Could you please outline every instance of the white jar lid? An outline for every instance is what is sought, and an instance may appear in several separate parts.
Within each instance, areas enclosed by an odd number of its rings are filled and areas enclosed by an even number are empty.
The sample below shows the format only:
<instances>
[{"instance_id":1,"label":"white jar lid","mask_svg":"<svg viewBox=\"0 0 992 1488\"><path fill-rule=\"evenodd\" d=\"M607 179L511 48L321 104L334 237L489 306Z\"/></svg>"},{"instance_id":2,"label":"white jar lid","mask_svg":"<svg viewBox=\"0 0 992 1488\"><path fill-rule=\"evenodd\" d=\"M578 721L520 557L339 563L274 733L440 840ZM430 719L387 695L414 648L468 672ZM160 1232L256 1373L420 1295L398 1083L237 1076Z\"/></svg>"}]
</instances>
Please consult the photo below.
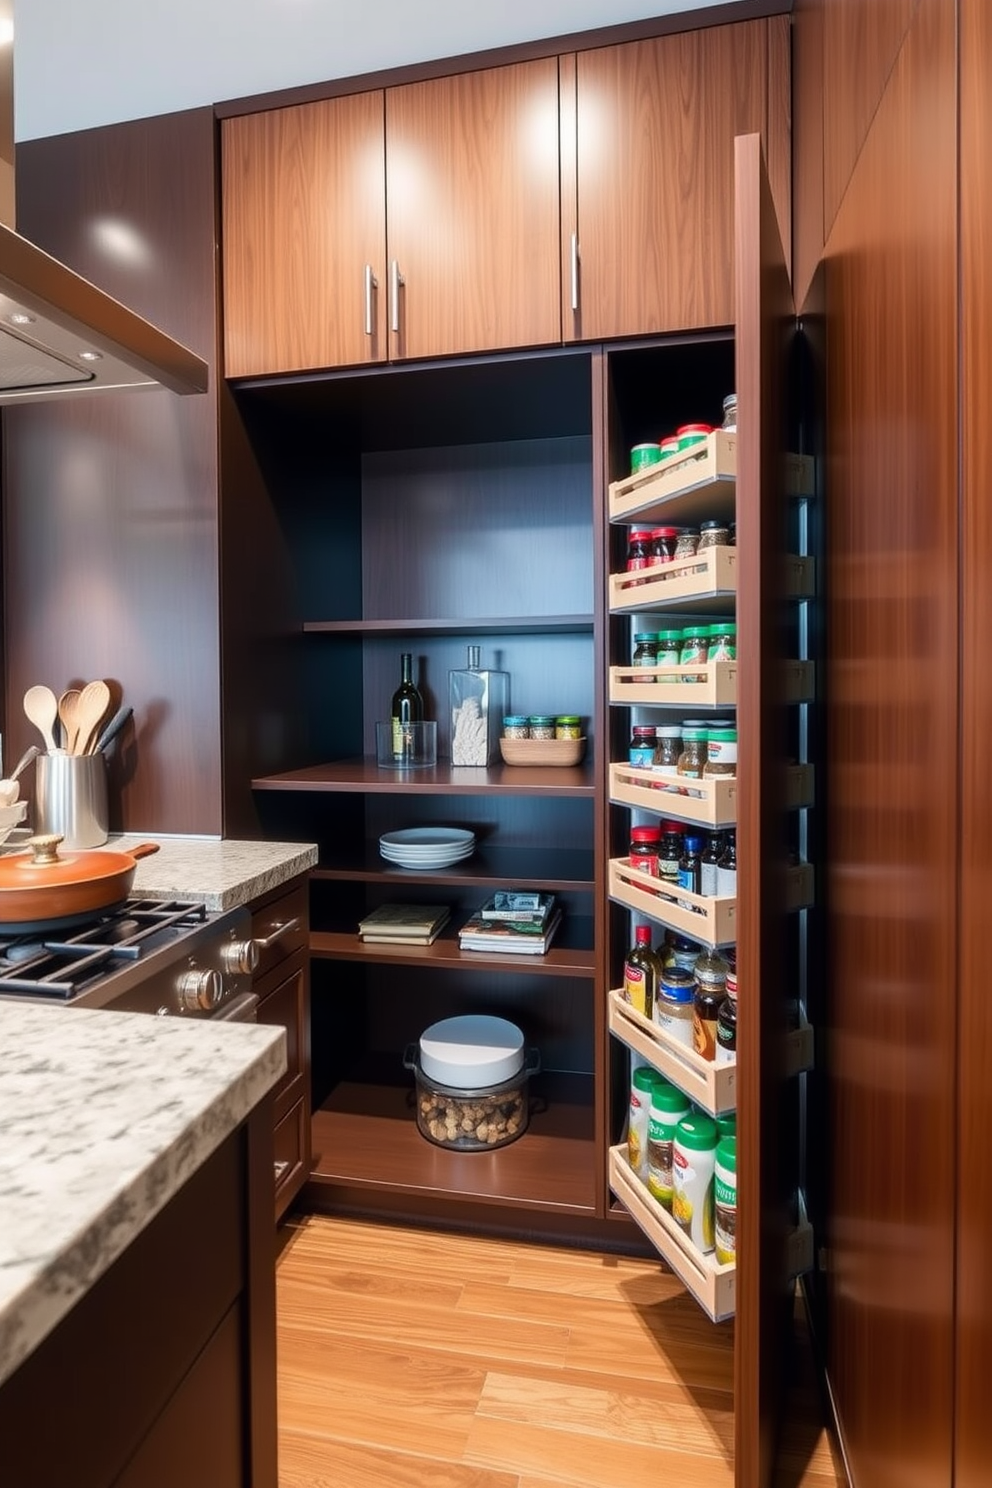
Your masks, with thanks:
<instances>
[{"instance_id":1,"label":"white jar lid","mask_svg":"<svg viewBox=\"0 0 992 1488\"><path fill-rule=\"evenodd\" d=\"M501 1084L519 1073L525 1062L523 1034L519 1028L507 1020L489 1015L464 1015L439 1021L426 1029L419 1040L421 1070L427 1078L450 1087L473 1090Z\"/></svg>"}]
</instances>

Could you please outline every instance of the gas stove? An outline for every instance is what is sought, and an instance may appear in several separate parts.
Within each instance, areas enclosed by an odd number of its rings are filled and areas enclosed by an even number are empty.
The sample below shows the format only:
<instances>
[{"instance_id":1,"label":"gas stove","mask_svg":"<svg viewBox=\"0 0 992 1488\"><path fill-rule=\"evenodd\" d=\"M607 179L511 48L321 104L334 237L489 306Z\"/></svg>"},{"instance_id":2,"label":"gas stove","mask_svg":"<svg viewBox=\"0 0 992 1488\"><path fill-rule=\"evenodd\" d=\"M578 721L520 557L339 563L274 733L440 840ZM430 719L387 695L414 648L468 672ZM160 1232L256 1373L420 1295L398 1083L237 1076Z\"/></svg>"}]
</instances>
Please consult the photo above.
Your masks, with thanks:
<instances>
[{"instance_id":1,"label":"gas stove","mask_svg":"<svg viewBox=\"0 0 992 1488\"><path fill-rule=\"evenodd\" d=\"M0 926L0 999L19 998L78 1006L202 1018L250 1019L256 1003L251 994L252 974L258 962L258 949L251 937L251 915L246 908L211 913L201 902L133 898L69 932L19 935Z\"/></svg>"}]
</instances>

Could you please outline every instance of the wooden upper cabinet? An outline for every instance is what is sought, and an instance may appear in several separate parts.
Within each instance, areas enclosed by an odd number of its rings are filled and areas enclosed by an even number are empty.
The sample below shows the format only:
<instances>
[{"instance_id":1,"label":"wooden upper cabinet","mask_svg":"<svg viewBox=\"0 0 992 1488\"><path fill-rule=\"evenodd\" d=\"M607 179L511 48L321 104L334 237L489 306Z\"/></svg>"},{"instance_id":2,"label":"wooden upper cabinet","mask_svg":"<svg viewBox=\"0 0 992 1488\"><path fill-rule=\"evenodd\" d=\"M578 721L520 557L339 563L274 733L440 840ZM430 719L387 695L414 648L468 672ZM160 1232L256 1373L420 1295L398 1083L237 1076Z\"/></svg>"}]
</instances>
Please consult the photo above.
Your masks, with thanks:
<instances>
[{"instance_id":1,"label":"wooden upper cabinet","mask_svg":"<svg viewBox=\"0 0 992 1488\"><path fill-rule=\"evenodd\" d=\"M223 120L222 125L223 254L226 376L235 377L377 362L386 356L384 98L381 90Z\"/></svg>"},{"instance_id":2,"label":"wooden upper cabinet","mask_svg":"<svg viewBox=\"0 0 992 1488\"><path fill-rule=\"evenodd\" d=\"M563 202L563 256L568 267L572 229L578 234L578 308L573 310L567 283L563 297L565 340L593 340L726 325L734 323L734 140L737 135L768 132L768 32L765 20L721 26L582 52L575 57L576 199ZM787 126L777 113L772 126L779 132ZM563 113L571 104L563 92Z\"/></svg>"},{"instance_id":3,"label":"wooden upper cabinet","mask_svg":"<svg viewBox=\"0 0 992 1488\"><path fill-rule=\"evenodd\" d=\"M558 61L550 58L391 88L386 91L386 162L391 290L400 275L398 305L391 305L390 354L397 358L417 358L560 342Z\"/></svg>"}]
</instances>

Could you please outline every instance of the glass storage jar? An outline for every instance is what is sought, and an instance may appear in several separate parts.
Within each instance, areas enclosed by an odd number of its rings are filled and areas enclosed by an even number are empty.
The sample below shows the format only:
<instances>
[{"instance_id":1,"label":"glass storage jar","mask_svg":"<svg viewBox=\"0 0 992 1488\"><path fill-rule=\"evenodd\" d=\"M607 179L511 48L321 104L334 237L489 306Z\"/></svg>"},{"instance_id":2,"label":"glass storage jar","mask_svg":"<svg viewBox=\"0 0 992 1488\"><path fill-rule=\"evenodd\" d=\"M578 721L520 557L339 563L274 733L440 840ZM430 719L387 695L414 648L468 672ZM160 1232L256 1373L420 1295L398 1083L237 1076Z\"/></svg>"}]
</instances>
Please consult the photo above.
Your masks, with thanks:
<instances>
[{"instance_id":1,"label":"glass storage jar","mask_svg":"<svg viewBox=\"0 0 992 1488\"><path fill-rule=\"evenodd\" d=\"M726 522L714 519L701 522L697 552L709 548L719 546L725 546L729 544L729 528Z\"/></svg>"}]
</instances>

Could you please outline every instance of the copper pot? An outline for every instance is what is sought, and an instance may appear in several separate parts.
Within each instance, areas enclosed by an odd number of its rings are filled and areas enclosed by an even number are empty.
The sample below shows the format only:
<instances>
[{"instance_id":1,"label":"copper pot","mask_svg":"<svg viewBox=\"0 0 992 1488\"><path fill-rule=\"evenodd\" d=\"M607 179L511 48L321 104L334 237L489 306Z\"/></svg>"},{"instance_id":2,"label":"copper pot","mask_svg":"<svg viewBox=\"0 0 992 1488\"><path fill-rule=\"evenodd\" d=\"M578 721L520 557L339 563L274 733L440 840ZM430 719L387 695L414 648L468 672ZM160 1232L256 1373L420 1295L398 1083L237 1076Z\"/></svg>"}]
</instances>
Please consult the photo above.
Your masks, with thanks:
<instances>
[{"instance_id":1,"label":"copper pot","mask_svg":"<svg viewBox=\"0 0 992 1488\"><path fill-rule=\"evenodd\" d=\"M129 851L98 849L60 853L61 834L44 834L28 839L29 852L0 856L0 928L26 932L39 932L62 928L79 923L118 906L128 897L138 860L159 850L158 842L141 843Z\"/></svg>"}]
</instances>

